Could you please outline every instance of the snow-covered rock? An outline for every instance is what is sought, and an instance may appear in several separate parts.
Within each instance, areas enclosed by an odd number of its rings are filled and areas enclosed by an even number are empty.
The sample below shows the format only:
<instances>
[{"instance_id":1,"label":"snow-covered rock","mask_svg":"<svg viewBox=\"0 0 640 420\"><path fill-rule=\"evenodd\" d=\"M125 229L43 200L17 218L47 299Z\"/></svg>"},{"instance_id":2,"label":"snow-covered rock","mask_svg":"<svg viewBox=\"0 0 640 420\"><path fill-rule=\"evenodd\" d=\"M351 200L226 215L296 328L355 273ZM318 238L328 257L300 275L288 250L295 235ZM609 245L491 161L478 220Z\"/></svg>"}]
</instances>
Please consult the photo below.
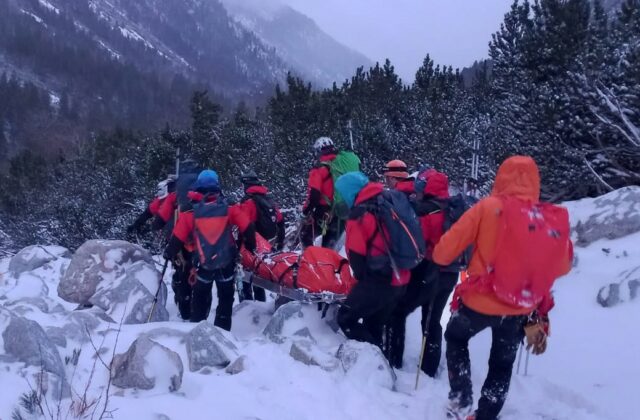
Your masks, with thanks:
<instances>
[{"instance_id":1,"label":"snow-covered rock","mask_svg":"<svg viewBox=\"0 0 640 420\"><path fill-rule=\"evenodd\" d=\"M33 245L23 249L10 259L9 270L15 277L19 277L22 273L35 270L45 265L46 264L59 258L70 258L71 255L68 249L58 246L47 246Z\"/></svg>"},{"instance_id":2,"label":"snow-covered rock","mask_svg":"<svg viewBox=\"0 0 640 420\"><path fill-rule=\"evenodd\" d=\"M575 234L576 245L583 247L601 239L618 239L636 232L640 231L640 187L633 186L620 189L594 199L584 199L566 204L570 212ZM591 204L588 206L582 205L587 202Z\"/></svg>"},{"instance_id":3,"label":"snow-covered rock","mask_svg":"<svg viewBox=\"0 0 640 420\"><path fill-rule=\"evenodd\" d=\"M113 385L126 389L131 388L148 390L156 388L163 391L175 392L180 389L184 370L182 361L179 355L166 347L153 341L143 334L132 343L126 353L115 355L112 368L113 372Z\"/></svg>"},{"instance_id":4,"label":"snow-covered rock","mask_svg":"<svg viewBox=\"0 0 640 420\"><path fill-rule=\"evenodd\" d=\"M58 295L63 299L69 302L87 305L97 289L98 285L104 282L112 282L117 278L123 275L131 265L139 261L144 261L150 265L154 264L150 254L140 246L117 240L91 240L84 243L74 254L58 286Z\"/></svg>"},{"instance_id":5,"label":"snow-covered rock","mask_svg":"<svg viewBox=\"0 0 640 420\"><path fill-rule=\"evenodd\" d=\"M242 372L246 369L247 359L248 358L244 355L243 355L239 357L225 368L225 371L227 374L234 375L238 374Z\"/></svg>"},{"instance_id":6,"label":"snow-covered rock","mask_svg":"<svg viewBox=\"0 0 640 420\"><path fill-rule=\"evenodd\" d=\"M13 359L30 366L34 366L56 375L60 378L65 378L65 373L64 366L57 348L47 335L42 327L37 322L18 316L10 315L2 334L2 344L6 355ZM3 316L7 316L5 311Z\"/></svg>"},{"instance_id":7,"label":"snow-covered rock","mask_svg":"<svg viewBox=\"0 0 640 420\"><path fill-rule=\"evenodd\" d=\"M222 368L226 367L234 360L238 357L238 350L236 346L225 334L221 329L215 326L210 321L202 321L188 334L186 344L190 371L194 372L206 367L215 367Z\"/></svg>"},{"instance_id":8,"label":"snow-covered rock","mask_svg":"<svg viewBox=\"0 0 640 420\"><path fill-rule=\"evenodd\" d=\"M290 335L294 334L298 330L305 327L304 323L300 322L304 319L304 314L302 308L302 304L299 302L289 302L279 307L274 313L272 318L265 328L263 334L272 341L275 342L280 343L284 341L283 335L286 335L286 330L291 330ZM294 324L298 325L297 329L285 328Z\"/></svg>"},{"instance_id":9,"label":"snow-covered rock","mask_svg":"<svg viewBox=\"0 0 640 420\"><path fill-rule=\"evenodd\" d=\"M95 294L89 299L90 303L104 310L109 317L118 322L122 319L124 324L138 324L147 322L152 308L156 292L159 286L158 300L155 306L150 321L155 322L167 321L169 317L166 307L167 287L160 279L160 274L153 265L145 261L139 261L127 267L123 275L109 282L103 282L98 285Z\"/></svg>"},{"instance_id":10,"label":"snow-covered rock","mask_svg":"<svg viewBox=\"0 0 640 420\"><path fill-rule=\"evenodd\" d=\"M379 348L373 345L366 343L349 340L338 349L337 356L347 377L359 382L370 384L375 384L386 388L393 389L395 385L396 376L382 352Z\"/></svg>"},{"instance_id":11,"label":"snow-covered rock","mask_svg":"<svg viewBox=\"0 0 640 420\"><path fill-rule=\"evenodd\" d=\"M597 302L605 308L614 306L637 299L640 288L640 266L636 267L636 268L622 272L620 275L621 280L603 287L599 291L597 297Z\"/></svg>"},{"instance_id":12,"label":"snow-covered rock","mask_svg":"<svg viewBox=\"0 0 640 420\"><path fill-rule=\"evenodd\" d=\"M339 365L338 360L333 356L320 350L310 339L297 339L291 345L289 355L295 360L309 366L317 366L327 371L333 371L337 369Z\"/></svg>"}]
</instances>

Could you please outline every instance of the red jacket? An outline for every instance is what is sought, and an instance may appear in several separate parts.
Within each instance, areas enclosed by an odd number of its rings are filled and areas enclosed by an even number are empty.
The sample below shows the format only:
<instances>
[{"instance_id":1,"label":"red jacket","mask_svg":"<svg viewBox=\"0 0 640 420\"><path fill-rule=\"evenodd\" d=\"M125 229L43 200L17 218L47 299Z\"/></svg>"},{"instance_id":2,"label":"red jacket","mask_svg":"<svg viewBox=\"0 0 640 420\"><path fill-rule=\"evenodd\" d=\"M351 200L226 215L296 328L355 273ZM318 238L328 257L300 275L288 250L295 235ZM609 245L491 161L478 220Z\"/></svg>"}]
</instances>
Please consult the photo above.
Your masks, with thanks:
<instances>
[{"instance_id":1,"label":"red jacket","mask_svg":"<svg viewBox=\"0 0 640 420\"><path fill-rule=\"evenodd\" d=\"M174 215L174 213L177 207L177 196L176 192L170 192L162 201L158 207L157 212L153 214L163 220L166 224Z\"/></svg>"},{"instance_id":2,"label":"red jacket","mask_svg":"<svg viewBox=\"0 0 640 420\"><path fill-rule=\"evenodd\" d=\"M405 180L397 182L394 189L401 192L405 193L408 196L415 194L414 185L414 181L410 179L411 180Z\"/></svg>"},{"instance_id":3,"label":"red jacket","mask_svg":"<svg viewBox=\"0 0 640 420\"><path fill-rule=\"evenodd\" d=\"M310 170L308 180L307 197L303 209L305 213L313 211L320 207L328 207L332 204L327 199L332 200L334 195L334 189L333 180L329 169L325 163L328 163L332 161L336 158L336 154L328 154L320 157L320 164Z\"/></svg>"},{"instance_id":4,"label":"red jacket","mask_svg":"<svg viewBox=\"0 0 640 420\"><path fill-rule=\"evenodd\" d=\"M443 234L443 226L445 219L445 215L437 203L433 199L445 199L449 198L448 185L448 178L445 174L435 171L430 171L426 177L427 183L423 192L425 198L416 204L416 208L426 246L425 259L432 260L433 251Z\"/></svg>"},{"instance_id":5,"label":"red jacket","mask_svg":"<svg viewBox=\"0 0 640 420\"><path fill-rule=\"evenodd\" d=\"M349 219L346 224L346 247L348 258L356 279L360 281L371 281L400 286L408 284L410 276L410 270L400 270L398 278L396 277L388 260L381 266L377 265L379 261L384 261L384 259L376 258L387 254L384 240L379 229L375 216L369 212L363 212L362 214ZM382 193L384 185L371 182L364 187L356 197L355 206L364 203Z\"/></svg>"},{"instance_id":6,"label":"red jacket","mask_svg":"<svg viewBox=\"0 0 640 420\"><path fill-rule=\"evenodd\" d=\"M252 223L256 223L258 214L256 205L253 199L250 198L237 205L241 208L241 209L247 216ZM245 192L246 194L250 194L267 195L269 191L266 187L262 186L252 186L247 188ZM276 222L279 223L283 222L284 220L279 208L276 205Z\"/></svg>"},{"instance_id":7,"label":"red jacket","mask_svg":"<svg viewBox=\"0 0 640 420\"><path fill-rule=\"evenodd\" d=\"M156 197L155 197L151 202L148 207L149 213L153 216L158 216L159 212L159 210L163 202L167 197L162 198Z\"/></svg>"}]
</instances>

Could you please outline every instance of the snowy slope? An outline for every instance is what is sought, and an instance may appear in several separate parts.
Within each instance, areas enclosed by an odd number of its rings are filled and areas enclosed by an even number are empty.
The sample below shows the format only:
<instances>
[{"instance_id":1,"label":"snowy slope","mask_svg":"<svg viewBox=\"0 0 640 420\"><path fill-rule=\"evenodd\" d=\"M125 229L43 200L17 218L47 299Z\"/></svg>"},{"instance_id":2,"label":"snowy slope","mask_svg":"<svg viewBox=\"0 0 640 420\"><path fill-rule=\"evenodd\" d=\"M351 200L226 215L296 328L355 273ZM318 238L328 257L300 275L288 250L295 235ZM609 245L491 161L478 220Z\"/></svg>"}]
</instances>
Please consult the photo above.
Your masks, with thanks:
<instances>
[{"instance_id":1,"label":"snowy slope","mask_svg":"<svg viewBox=\"0 0 640 420\"><path fill-rule=\"evenodd\" d=\"M281 343L270 342L262 333L272 315L272 303L250 303L237 308L232 331L239 353L247 357L245 371L231 376L223 370L189 371L183 336L194 326L178 321L175 306L169 305L171 322L124 326L118 341L117 352L124 352L135 338L147 331L156 341L177 352L185 363L185 374L179 391L171 394L159 387L150 391L112 390L109 405L117 419L290 419L442 419L448 390L444 360L440 377L434 381L422 375L419 390L413 391L413 385L420 343L419 313L410 316L404 369L399 372L395 391L384 386L373 376L345 374L341 369L329 371L295 361L288 355L294 336L290 335ZM571 273L558 281L555 286L556 308L551 312L552 333L547 354L529 359L528 376L514 374L511 391L503 412L502 420L589 420L602 419L619 420L637 418L637 383L640 378L640 329L636 324L640 314L640 300L605 309L597 305L595 297L601 287L615 280L621 272L640 265L640 231L618 239L597 241L583 248L576 248L577 265ZM8 271L8 259L0 261L0 314L23 296L41 296L51 305L61 303L65 308L45 314L35 308L24 315L45 327L62 326L71 307L57 297L55 291L60 275L69 260L62 258L15 279ZM0 339L0 390L0 419L9 418L21 394L28 390L25 373L35 371L18 363L4 363ZM314 307L308 307L291 328L307 326L316 341L315 352L330 362L344 338L330 330ZM487 369L490 335L486 331L471 342L474 388L476 398ZM65 346L58 346L62 357L71 356L74 348L83 348L72 381L82 386L87 382L94 361L89 344L69 338ZM591 198L567 204L576 221L601 212ZM116 339L116 327L102 322L94 334L96 338L105 335L105 354L110 354ZM88 394L97 395L106 382L107 372L98 365Z\"/></svg>"}]
</instances>

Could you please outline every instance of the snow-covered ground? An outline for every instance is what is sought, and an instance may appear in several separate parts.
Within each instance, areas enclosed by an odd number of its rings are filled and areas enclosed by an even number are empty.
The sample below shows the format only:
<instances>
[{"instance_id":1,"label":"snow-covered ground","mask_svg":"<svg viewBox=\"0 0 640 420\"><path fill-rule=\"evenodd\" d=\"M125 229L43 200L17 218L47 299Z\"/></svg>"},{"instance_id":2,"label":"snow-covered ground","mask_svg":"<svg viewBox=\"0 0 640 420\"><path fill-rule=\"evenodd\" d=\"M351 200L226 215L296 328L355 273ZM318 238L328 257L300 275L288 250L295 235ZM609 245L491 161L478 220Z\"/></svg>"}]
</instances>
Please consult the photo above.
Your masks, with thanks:
<instances>
[{"instance_id":1,"label":"snow-covered ground","mask_svg":"<svg viewBox=\"0 0 640 420\"><path fill-rule=\"evenodd\" d=\"M124 325L118 336L118 325L101 322L91 333L93 344L101 349L102 359L109 361L116 341L116 353L124 353L133 341L143 333L179 355L185 368L180 389L173 393L160 380L152 390L122 390L112 385L108 405L114 418L121 419L382 419L443 419L448 389L444 359L440 377L434 380L422 375L418 390L413 390L420 342L419 313L410 316L404 369L397 371L396 389L391 389L377 365L346 372L334 356L345 339L331 330L314 307L304 308L303 317L287 321L281 340L271 340L262 333L272 317L273 303L245 303L236 308L231 337L239 355L245 355L244 368L239 374L229 374L224 369L206 368L191 373L184 338L195 326L180 321L170 293L167 306L171 321L137 325ZM501 418L505 420L572 419L636 419L639 403L635 398L640 380L640 326L640 298L608 309L597 304L596 296L600 288L618 280L619 274L640 265L640 231L617 239L602 239L576 250L577 264L572 272L557 282L555 288L556 307L551 314L551 336L547 353L529 358L528 375L514 373L511 390ZM76 306L59 299L56 291L61 273L69 263L69 258L61 257L16 278L9 271L9 259L0 261L0 313L11 311L38 322L50 335L69 324L70 312ZM71 333L64 344L55 339L71 388L81 396L87 388L88 400L98 398L107 382L107 371L94 356L93 345ZM0 338L0 419L8 419L39 370L3 357L3 342ZM473 379L476 399L487 369L490 334L486 331L474 339L471 346ZM321 366L307 365L290 357L291 345L299 339L292 333L306 326L309 330L312 353ZM582 221L599 212L592 199L567 204L571 212ZM147 369L161 373L169 368L159 362L162 357L149 357ZM46 314L34 303L14 303L26 297L40 298L46 303ZM55 398L50 394L53 418L66 417L66 405L61 406L63 415L57 417ZM76 368L72 356L79 348L80 354ZM98 402L97 419L105 397ZM5 326L0 315L0 336ZM168 272L164 282L171 281ZM446 325L448 314L441 321Z\"/></svg>"}]
</instances>

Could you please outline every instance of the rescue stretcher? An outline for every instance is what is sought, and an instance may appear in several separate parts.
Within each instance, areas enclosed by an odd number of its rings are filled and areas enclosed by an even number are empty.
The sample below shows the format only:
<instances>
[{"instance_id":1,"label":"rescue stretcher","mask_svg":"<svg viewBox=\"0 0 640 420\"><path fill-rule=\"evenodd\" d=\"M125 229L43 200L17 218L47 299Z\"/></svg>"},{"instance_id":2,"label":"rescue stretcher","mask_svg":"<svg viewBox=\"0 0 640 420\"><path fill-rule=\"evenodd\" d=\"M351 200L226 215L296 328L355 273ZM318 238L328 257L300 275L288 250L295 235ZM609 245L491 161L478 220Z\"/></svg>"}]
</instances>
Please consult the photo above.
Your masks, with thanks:
<instances>
[{"instance_id":1,"label":"rescue stretcher","mask_svg":"<svg viewBox=\"0 0 640 420\"><path fill-rule=\"evenodd\" d=\"M251 285L259 287L287 298L309 304L318 303L332 304L343 302L356 282L352 275L348 261L334 250L315 246L309 247L303 251L293 252L272 252L270 243L258 235L256 252L252 253L243 248L240 253L240 263L247 274L242 277L243 285Z\"/></svg>"}]
</instances>

